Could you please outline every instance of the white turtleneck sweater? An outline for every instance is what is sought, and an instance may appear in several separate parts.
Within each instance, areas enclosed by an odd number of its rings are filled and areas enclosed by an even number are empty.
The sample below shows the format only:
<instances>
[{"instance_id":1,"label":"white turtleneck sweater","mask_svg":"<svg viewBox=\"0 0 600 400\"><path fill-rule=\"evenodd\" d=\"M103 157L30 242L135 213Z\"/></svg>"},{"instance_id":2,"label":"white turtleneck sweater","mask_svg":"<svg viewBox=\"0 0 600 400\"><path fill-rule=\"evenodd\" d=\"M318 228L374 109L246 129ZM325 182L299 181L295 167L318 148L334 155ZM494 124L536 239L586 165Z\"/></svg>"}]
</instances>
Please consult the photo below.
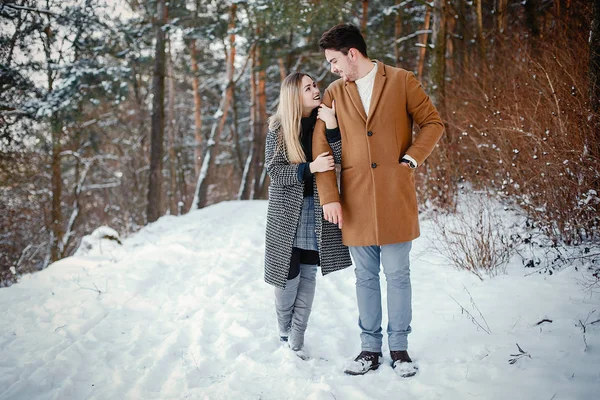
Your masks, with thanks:
<instances>
[{"instance_id":1,"label":"white turtleneck sweater","mask_svg":"<svg viewBox=\"0 0 600 400\"><path fill-rule=\"evenodd\" d=\"M363 77L355 81L358 91L360 97L366 114L368 117L369 113L371 100L377 68L377 64L373 63L373 67L370 72Z\"/></svg>"}]
</instances>

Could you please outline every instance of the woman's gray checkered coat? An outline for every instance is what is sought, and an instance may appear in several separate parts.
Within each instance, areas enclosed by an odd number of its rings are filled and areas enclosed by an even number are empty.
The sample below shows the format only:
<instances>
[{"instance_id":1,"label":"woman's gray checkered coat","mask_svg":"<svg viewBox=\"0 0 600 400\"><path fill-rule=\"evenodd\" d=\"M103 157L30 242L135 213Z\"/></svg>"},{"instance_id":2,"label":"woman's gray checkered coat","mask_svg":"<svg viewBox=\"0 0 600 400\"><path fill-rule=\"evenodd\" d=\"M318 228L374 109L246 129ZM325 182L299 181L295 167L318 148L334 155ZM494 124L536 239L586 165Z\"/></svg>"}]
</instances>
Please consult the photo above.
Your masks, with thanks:
<instances>
[{"instance_id":1,"label":"woman's gray checkered coat","mask_svg":"<svg viewBox=\"0 0 600 400\"><path fill-rule=\"evenodd\" d=\"M280 128L267 132L265 151L265 158L267 171L271 180L269 188L269 197L266 228L265 255L265 281L270 284L282 289L286 286L294 239L303 204L304 183L298 179L298 164L290 164L283 147L283 140ZM321 266L323 275L348 267L352 264L347 246L343 246L341 232L337 225L324 220L315 179L314 181L315 226ZM340 164L341 152L341 140L334 143L330 143L336 164Z\"/></svg>"}]
</instances>

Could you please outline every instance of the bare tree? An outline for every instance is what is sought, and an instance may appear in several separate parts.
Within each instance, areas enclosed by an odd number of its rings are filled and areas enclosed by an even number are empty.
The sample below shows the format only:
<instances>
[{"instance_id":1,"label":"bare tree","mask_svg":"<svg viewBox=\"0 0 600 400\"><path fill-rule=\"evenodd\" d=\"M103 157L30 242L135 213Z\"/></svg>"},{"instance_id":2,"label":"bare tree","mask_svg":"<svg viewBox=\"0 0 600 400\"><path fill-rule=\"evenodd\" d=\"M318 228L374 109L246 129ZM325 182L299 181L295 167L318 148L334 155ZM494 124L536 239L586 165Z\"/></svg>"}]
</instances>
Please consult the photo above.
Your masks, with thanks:
<instances>
[{"instance_id":1,"label":"bare tree","mask_svg":"<svg viewBox=\"0 0 600 400\"><path fill-rule=\"evenodd\" d=\"M399 7L401 0L395 0L396 11L395 24L395 39L394 43L395 57L395 65L400 68L400 45L397 41L402 35L402 9Z\"/></svg>"},{"instance_id":2,"label":"bare tree","mask_svg":"<svg viewBox=\"0 0 600 400\"><path fill-rule=\"evenodd\" d=\"M256 172L259 163L258 158L261 151L258 128L256 123L257 119L257 72L256 70L258 45L250 49L250 94L250 125L249 123L250 133L249 138L252 143L245 163L240 186L238 193L238 200L245 199L250 199L254 198L254 191L257 173ZM282 62L280 63L280 75L281 73ZM281 57L279 60L282 61Z\"/></svg>"},{"instance_id":3,"label":"bare tree","mask_svg":"<svg viewBox=\"0 0 600 400\"><path fill-rule=\"evenodd\" d=\"M503 33L506 31L508 22L507 1L509 0L496 0L496 8L497 28L499 32ZM559 1L556 2L559 3Z\"/></svg>"},{"instance_id":4,"label":"bare tree","mask_svg":"<svg viewBox=\"0 0 600 400\"><path fill-rule=\"evenodd\" d=\"M168 64L169 92L168 100L168 143L169 165L170 178L169 199L169 209L171 215L177 215L178 211L177 204L178 204L177 187L177 157L175 148L176 144L176 137L175 132L176 128L175 119L175 79L173 69L171 42L169 37Z\"/></svg>"},{"instance_id":5,"label":"bare tree","mask_svg":"<svg viewBox=\"0 0 600 400\"><path fill-rule=\"evenodd\" d=\"M534 39L540 35L540 30L538 20L538 12L539 0L528 0L522 3L524 8L525 13L526 25ZM535 39L531 42L535 47Z\"/></svg>"},{"instance_id":6,"label":"bare tree","mask_svg":"<svg viewBox=\"0 0 600 400\"><path fill-rule=\"evenodd\" d=\"M431 11L431 7L427 7L424 24L423 31L427 31L421 35L420 41L419 58L418 71L417 73L420 80L423 76L424 63L426 55L427 44L428 40L428 32L427 32L430 28Z\"/></svg>"},{"instance_id":7,"label":"bare tree","mask_svg":"<svg viewBox=\"0 0 600 400\"><path fill-rule=\"evenodd\" d=\"M194 96L194 108L195 134L194 163L196 178L198 178L202 163L202 148L203 138L202 133L201 104L201 99L199 86L200 86L198 74L198 64L196 46L196 39L192 39L189 44L190 52L192 76L192 84Z\"/></svg>"},{"instance_id":8,"label":"bare tree","mask_svg":"<svg viewBox=\"0 0 600 400\"><path fill-rule=\"evenodd\" d=\"M368 11L369 1L367 0L362 0L362 7L361 26L361 30L362 34L366 39L367 33Z\"/></svg>"},{"instance_id":9,"label":"bare tree","mask_svg":"<svg viewBox=\"0 0 600 400\"><path fill-rule=\"evenodd\" d=\"M477 40L479 47L479 56L482 60L485 56L485 46L483 28L483 21L482 4L482 0L476 0L476 4L477 26Z\"/></svg>"},{"instance_id":10,"label":"bare tree","mask_svg":"<svg viewBox=\"0 0 600 400\"><path fill-rule=\"evenodd\" d=\"M265 184L264 147L266 137L267 125L266 88L266 65L263 65L263 54L259 48L257 51L257 67L258 71L257 94L257 106L256 131L257 144L256 153L257 167L255 170L254 183L255 181L253 198L262 198L266 197L267 184Z\"/></svg>"},{"instance_id":11,"label":"bare tree","mask_svg":"<svg viewBox=\"0 0 600 400\"><path fill-rule=\"evenodd\" d=\"M235 31L237 4L232 2L229 13L230 19L228 31L229 33L229 49L227 59L227 81L219 108L215 115L216 119L213 123L209 140L198 179L194 198L191 209L200 208L204 207L207 203L208 199L208 190L210 182L214 180L215 170L214 161L212 158L212 150L218 146L227 119L235 88L235 82L234 78L235 66L234 62L236 53L235 40L236 36Z\"/></svg>"},{"instance_id":12,"label":"bare tree","mask_svg":"<svg viewBox=\"0 0 600 400\"><path fill-rule=\"evenodd\" d=\"M433 60L431 68L432 96L437 107L444 113L445 83L445 66L446 62L445 58L446 46L446 0L435 0L433 9L434 19L432 37L434 47L433 52Z\"/></svg>"},{"instance_id":13,"label":"bare tree","mask_svg":"<svg viewBox=\"0 0 600 400\"><path fill-rule=\"evenodd\" d=\"M589 77L590 81L589 86L590 103L594 112L599 114L600 110L600 2L594 0L593 5L593 18L590 32L589 51Z\"/></svg>"},{"instance_id":14,"label":"bare tree","mask_svg":"<svg viewBox=\"0 0 600 400\"><path fill-rule=\"evenodd\" d=\"M155 222L160 216L162 211L162 172L163 142L165 121L164 114L165 80L165 33L163 28L167 18L167 12L165 0L157 0L157 14L155 56L154 63L153 86L153 103L151 134L151 149L150 160L149 183L147 201L147 222Z\"/></svg>"}]
</instances>

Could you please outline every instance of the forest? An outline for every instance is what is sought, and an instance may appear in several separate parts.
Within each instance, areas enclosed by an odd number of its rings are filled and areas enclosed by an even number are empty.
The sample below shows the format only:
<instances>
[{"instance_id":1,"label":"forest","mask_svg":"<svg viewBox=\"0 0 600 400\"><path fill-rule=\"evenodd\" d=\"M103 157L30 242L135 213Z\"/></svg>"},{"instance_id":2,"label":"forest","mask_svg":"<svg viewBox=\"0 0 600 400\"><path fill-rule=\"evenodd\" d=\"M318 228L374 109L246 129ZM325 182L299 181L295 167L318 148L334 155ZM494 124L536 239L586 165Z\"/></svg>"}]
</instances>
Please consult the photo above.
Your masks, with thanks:
<instances>
[{"instance_id":1,"label":"forest","mask_svg":"<svg viewBox=\"0 0 600 400\"><path fill-rule=\"evenodd\" d=\"M317 44L322 32L341 21L356 24L366 38L370 58L414 72L442 115L446 131L435 152L416 172L419 203L432 212L453 212L460 192L478 192L520 209L527 218L527 226L546 235L552 247L575 246L584 254L600 242L600 2L592 0L356 0L1 0L0 5L0 287L12 284L23 274L34 272L74 253L84 236L104 225L125 237L166 215L179 215L223 201L267 199L269 182L264 165L264 148L268 119L276 109L281 81L293 70L309 73L323 90L336 79Z\"/></svg>"}]
</instances>

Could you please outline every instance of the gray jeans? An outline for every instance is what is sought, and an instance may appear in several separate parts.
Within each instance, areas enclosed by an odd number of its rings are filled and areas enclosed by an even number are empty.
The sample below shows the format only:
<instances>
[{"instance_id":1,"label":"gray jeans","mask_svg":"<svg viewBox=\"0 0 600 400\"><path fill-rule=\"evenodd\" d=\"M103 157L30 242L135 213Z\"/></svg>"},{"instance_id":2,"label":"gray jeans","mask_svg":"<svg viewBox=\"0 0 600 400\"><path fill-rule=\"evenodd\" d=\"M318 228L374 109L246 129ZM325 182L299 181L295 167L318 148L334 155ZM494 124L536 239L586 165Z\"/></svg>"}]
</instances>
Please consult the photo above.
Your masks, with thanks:
<instances>
[{"instance_id":1,"label":"gray jeans","mask_svg":"<svg viewBox=\"0 0 600 400\"><path fill-rule=\"evenodd\" d=\"M280 336L289 336L289 344L292 349L296 351L302 349L304 344L304 336L311 311L315 293L317 266L315 265L300 264L300 274L287 282L285 289L275 288L275 302L279 331Z\"/></svg>"},{"instance_id":2,"label":"gray jeans","mask_svg":"<svg viewBox=\"0 0 600 400\"><path fill-rule=\"evenodd\" d=\"M359 326L361 330L361 342L363 351L381 352L382 343L382 312L380 278L380 264L382 264L387 283L388 327L387 328L389 351L407 350L408 344L407 336L411 331L412 307L411 303L412 295L410 276L410 265L409 258L412 242L405 242L380 246L351 246L350 251L355 265L356 289L359 313Z\"/></svg>"}]
</instances>

